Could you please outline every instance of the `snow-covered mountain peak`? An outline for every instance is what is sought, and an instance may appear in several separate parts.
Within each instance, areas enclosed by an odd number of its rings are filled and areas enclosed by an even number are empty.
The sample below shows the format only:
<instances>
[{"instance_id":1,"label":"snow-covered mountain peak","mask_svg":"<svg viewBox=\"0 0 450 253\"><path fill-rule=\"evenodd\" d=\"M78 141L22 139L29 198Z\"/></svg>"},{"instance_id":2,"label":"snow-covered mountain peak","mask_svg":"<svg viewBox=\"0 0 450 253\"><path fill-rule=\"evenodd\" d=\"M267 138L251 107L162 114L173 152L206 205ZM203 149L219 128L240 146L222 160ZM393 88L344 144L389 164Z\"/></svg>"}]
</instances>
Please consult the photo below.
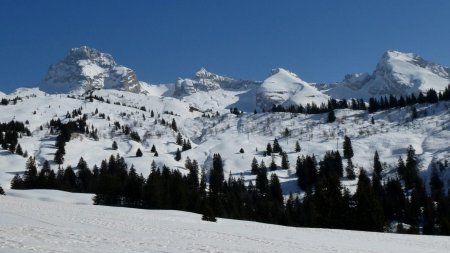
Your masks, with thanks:
<instances>
[{"instance_id":1,"label":"snow-covered mountain peak","mask_svg":"<svg viewBox=\"0 0 450 253\"><path fill-rule=\"evenodd\" d=\"M299 78L296 74L286 69L282 68L275 68L270 71L269 77L279 74L280 75L284 75L291 76L295 78Z\"/></svg>"},{"instance_id":2,"label":"snow-covered mountain peak","mask_svg":"<svg viewBox=\"0 0 450 253\"><path fill-rule=\"evenodd\" d=\"M302 80L294 73L282 68L272 69L269 77L264 81L258 91L256 100L259 107L266 110L272 108L273 105L279 105L288 106L293 104L298 105L305 105L312 102L319 104L327 101L329 97L321 92L310 84Z\"/></svg>"},{"instance_id":3,"label":"snow-covered mountain peak","mask_svg":"<svg viewBox=\"0 0 450 253\"><path fill-rule=\"evenodd\" d=\"M216 75L216 74L213 73L208 71L206 68L202 67L195 73L195 77L200 78L209 78Z\"/></svg>"},{"instance_id":4,"label":"snow-covered mountain peak","mask_svg":"<svg viewBox=\"0 0 450 253\"><path fill-rule=\"evenodd\" d=\"M108 67L117 66L117 64L111 55L106 53L103 53L93 48L91 48L86 46L82 46L78 48L72 48L64 60L65 62L74 64L78 62L79 61L91 61L102 67Z\"/></svg>"},{"instance_id":5,"label":"snow-covered mountain peak","mask_svg":"<svg viewBox=\"0 0 450 253\"><path fill-rule=\"evenodd\" d=\"M434 89L438 91L444 90L450 82L450 68L428 61L416 54L391 50L384 53L377 64L375 69L371 75L367 74L360 74L346 75L342 82L334 88L329 90L328 94L337 98L362 98L367 99L371 97L387 96L392 95L396 96L407 95L413 93L424 92L430 89Z\"/></svg>"},{"instance_id":6,"label":"snow-covered mountain peak","mask_svg":"<svg viewBox=\"0 0 450 253\"><path fill-rule=\"evenodd\" d=\"M210 72L203 67L195 73L194 77L190 78L178 78L176 82L174 94L175 97L182 97L189 96L195 93L200 92L204 92L213 91L221 89L228 90L236 90L243 89L247 88L250 84L259 83L255 81L250 81L242 80L220 75Z\"/></svg>"},{"instance_id":7,"label":"snow-covered mountain peak","mask_svg":"<svg viewBox=\"0 0 450 253\"><path fill-rule=\"evenodd\" d=\"M138 93L142 91L140 84L133 70L117 64L111 55L86 46L76 48L72 48L64 59L57 63L50 66L46 75L40 85L43 90L50 93L63 93L93 89L103 89L101 88L123 90Z\"/></svg>"}]
</instances>

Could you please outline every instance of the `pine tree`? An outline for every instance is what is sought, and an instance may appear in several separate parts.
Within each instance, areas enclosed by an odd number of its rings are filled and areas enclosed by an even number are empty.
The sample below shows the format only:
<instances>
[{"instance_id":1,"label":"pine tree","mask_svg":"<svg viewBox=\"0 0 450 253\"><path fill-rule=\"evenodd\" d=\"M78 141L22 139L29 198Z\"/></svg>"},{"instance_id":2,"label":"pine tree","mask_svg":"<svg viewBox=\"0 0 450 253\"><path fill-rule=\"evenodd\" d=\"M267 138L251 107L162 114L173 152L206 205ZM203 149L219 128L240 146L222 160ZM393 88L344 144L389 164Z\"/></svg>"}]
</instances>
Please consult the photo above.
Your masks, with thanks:
<instances>
[{"instance_id":1,"label":"pine tree","mask_svg":"<svg viewBox=\"0 0 450 253\"><path fill-rule=\"evenodd\" d=\"M347 178L351 180L354 180L356 177L354 170L354 167L351 159L349 157L347 164L346 170Z\"/></svg>"},{"instance_id":2,"label":"pine tree","mask_svg":"<svg viewBox=\"0 0 450 253\"><path fill-rule=\"evenodd\" d=\"M242 148L238 151L242 154L244 153L244 149Z\"/></svg>"},{"instance_id":3,"label":"pine tree","mask_svg":"<svg viewBox=\"0 0 450 253\"><path fill-rule=\"evenodd\" d=\"M272 199L273 199L279 204L283 204L283 196L280 182L276 174L272 173L270 179L270 191Z\"/></svg>"},{"instance_id":4,"label":"pine tree","mask_svg":"<svg viewBox=\"0 0 450 253\"><path fill-rule=\"evenodd\" d=\"M5 195L5 193L2 187L0 185L0 195Z\"/></svg>"},{"instance_id":5,"label":"pine tree","mask_svg":"<svg viewBox=\"0 0 450 253\"><path fill-rule=\"evenodd\" d=\"M133 165L132 165L126 178L124 188L124 198L125 206L136 207L140 207L141 205L140 201L142 193L143 187L143 181L138 175Z\"/></svg>"},{"instance_id":6,"label":"pine tree","mask_svg":"<svg viewBox=\"0 0 450 253\"><path fill-rule=\"evenodd\" d=\"M251 172L254 176L255 175L258 173L259 167L257 159L254 157L252 161L251 168Z\"/></svg>"},{"instance_id":7,"label":"pine tree","mask_svg":"<svg viewBox=\"0 0 450 253\"><path fill-rule=\"evenodd\" d=\"M382 196L383 190L381 181L382 179L382 165L379 159L379 156L377 151L375 151L374 158L373 171L372 182L372 186L376 194L381 198Z\"/></svg>"},{"instance_id":8,"label":"pine tree","mask_svg":"<svg viewBox=\"0 0 450 253\"><path fill-rule=\"evenodd\" d=\"M317 180L317 170L314 161L313 157L308 156L302 161L298 156L296 166L296 171L298 178L298 183L301 189L302 188L306 193L311 192L314 185L316 184Z\"/></svg>"},{"instance_id":9,"label":"pine tree","mask_svg":"<svg viewBox=\"0 0 450 253\"><path fill-rule=\"evenodd\" d=\"M20 144L18 144L16 148L16 152L15 150L16 154L23 156L21 155L23 155L23 151Z\"/></svg>"},{"instance_id":10,"label":"pine tree","mask_svg":"<svg viewBox=\"0 0 450 253\"><path fill-rule=\"evenodd\" d=\"M300 152L301 150L301 149L300 145L298 141L296 141L295 146L295 152Z\"/></svg>"},{"instance_id":11,"label":"pine tree","mask_svg":"<svg viewBox=\"0 0 450 253\"><path fill-rule=\"evenodd\" d=\"M37 181L37 186L40 188L49 188L51 189L49 184L48 179L50 172L51 171L49 162L46 159L43 164L43 166L40 172L39 173Z\"/></svg>"},{"instance_id":12,"label":"pine tree","mask_svg":"<svg viewBox=\"0 0 450 253\"><path fill-rule=\"evenodd\" d=\"M261 168L258 173L256 177L256 188L259 190L260 194L264 194L268 193L269 188L269 184L267 176L267 170L262 168Z\"/></svg>"},{"instance_id":13,"label":"pine tree","mask_svg":"<svg viewBox=\"0 0 450 253\"><path fill-rule=\"evenodd\" d=\"M154 153L156 152L156 149L154 143L151 148L151 152Z\"/></svg>"},{"instance_id":14,"label":"pine tree","mask_svg":"<svg viewBox=\"0 0 450 253\"><path fill-rule=\"evenodd\" d=\"M282 155L281 168L285 170L288 170L289 168L289 163L288 156L286 152L283 152Z\"/></svg>"},{"instance_id":15,"label":"pine tree","mask_svg":"<svg viewBox=\"0 0 450 253\"><path fill-rule=\"evenodd\" d=\"M64 170L63 181L63 190L71 192L74 192L76 187L77 178L71 166L69 166Z\"/></svg>"},{"instance_id":16,"label":"pine tree","mask_svg":"<svg viewBox=\"0 0 450 253\"><path fill-rule=\"evenodd\" d=\"M199 169L198 164L196 160L190 161L189 157L187 157L186 160L185 164L185 168L189 170L188 176L187 177L190 188L196 191L199 189Z\"/></svg>"},{"instance_id":17,"label":"pine tree","mask_svg":"<svg viewBox=\"0 0 450 253\"><path fill-rule=\"evenodd\" d=\"M420 178L418 174L417 163L417 159L416 157L414 148L410 145L407 150L407 154L405 166L405 169L403 173L399 172L405 182L405 187L408 189L412 189L412 188L420 186L422 183Z\"/></svg>"},{"instance_id":18,"label":"pine tree","mask_svg":"<svg viewBox=\"0 0 450 253\"><path fill-rule=\"evenodd\" d=\"M24 175L24 179L23 179L25 187L29 189L34 188L36 187L37 177L37 167L35 161L36 160L32 157L31 157L27 160L26 165L26 169Z\"/></svg>"},{"instance_id":19,"label":"pine tree","mask_svg":"<svg viewBox=\"0 0 450 253\"><path fill-rule=\"evenodd\" d=\"M213 157L213 166L211 171L210 172L210 176L209 180L210 186L210 191L211 193L216 195L220 192L222 191L224 179L223 166L223 162L221 157L220 154L214 154Z\"/></svg>"},{"instance_id":20,"label":"pine tree","mask_svg":"<svg viewBox=\"0 0 450 253\"><path fill-rule=\"evenodd\" d=\"M112 149L114 150L118 150L118 145L116 141L113 141L112 145Z\"/></svg>"},{"instance_id":21,"label":"pine tree","mask_svg":"<svg viewBox=\"0 0 450 253\"><path fill-rule=\"evenodd\" d=\"M278 141L277 138L275 138L273 144L273 153L278 153L282 152L282 150L281 146L280 146Z\"/></svg>"},{"instance_id":22,"label":"pine tree","mask_svg":"<svg viewBox=\"0 0 450 253\"><path fill-rule=\"evenodd\" d=\"M440 178L438 171L436 168L436 166L432 166L432 171L430 179L430 187L431 195L434 200L438 200L442 198L444 190L443 192L444 187L443 183Z\"/></svg>"},{"instance_id":23,"label":"pine tree","mask_svg":"<svg viewBox=\"0 0 450 253\"><path fill-rule=\"evenodd\" d=\"M334 110L330 110L332 111L329 111L328 116L328 123L333 123L336 119Z\"/></svg>"},{"instance_id":24,"label":"pine tree","mask_svg":"<svg viewBox=\"0 0 450 253\"><path fill-rule=\"evenodd\" d=\"M273 171L275 171L277 168L277 166L275 162L273 156L272 158L270 166L270 170Z\"/></svg>"},{"instance_id":25,"label":"pine tree","mask_svg":"<svg viewBox=\"0 0 450 253\"><path fill-rule=\"evenodd\" d=\"M266 149L266 151L267 155L268 155L272 154L273 150L272 147L270 143L268 143Z\"/></svg>"},{"instance_id":26,"label":"pine tree","mask_svg":"<svg viewBox=\"0 0 450 253\"><path fill-rule=\"evenodd\" d=\"M24 185L23 180L19 175L20 174L16 174L13 178L11 182L11 189L24 189Z\"/></svg>"},{"instance_id":27,"label":"pine tree","mask_svg":"<svg viewBox=\"0 0 450 253\"><path fill-rule=\"evenodd\" d=\"M176 133L178 130L177 125L175 119L172 119L171 127Z\"/></svg>"},{"instance_id":28,"label":"pine tree","mask_svg":"<svg viewBox=\"0 0 450 253\"><path fill-rule=\"evenodd\" d=\"M202 220L212 222L216 222L217 220L215 216L212 208L208 205L206 205L202 213Z\"/></svg>"},{"instance_id":29,"label":"pine tree","mask_svg":"<svg viewBox=\"0 0 450 253\"><path fill-rule=\"evenodd\" d=\"M178 133L176 139L176 144L182 146L183 144L183 138L181 134L182 133Z\"/></svg>"},{"instance_id":30,"label":"pine tree","mask_svg":"<svg viewBox=\"0 0 450 253\"><path fill-rule=\"evenodd\" d=\"M142 157L143 155L143 154L140 148L138 148L138 150L136 152L136 157Z\"/></svg>"},{"instance_id":31,"label":"pine tree","mask_svg":"<svg viewBox=\"0 0 450 253\"><path fill-rule=\"evenodd\" d=\"M355 220L354 224L356 229L367 231L383 231L384 225L384 216L382 208L380 202L378 198L372 189L370 180L365 171L361 169L358 179L357 189L355 195L356 206L355 215Z\"/></svg>"},{"instance_id":32,"label":"pine tree","mask_svg":"<svg viewBox=\"0 0 450 253\"><path fill-rule=\"evenodd\" d=\"M347 136L344 137L343 150L344 158L347 159L348 159L352 158L354 154L353 151L351 141L349 137Z\"/></svg>"},{"instance_id":33,"label":"pine tree","mask_svg":"<svg viewBox=\"0 0 450 253\"><path fill-rule=\"evenodd\" d=\"M345 209L342 193L342 187L339 178L338 174L333 170L323 171L321 167L318 178L317 183L314 194L314 204L315 210L317 214L317 225L321 227L332 228L343 228L344 224L344 220L345 216L343 212Z\"/></svg>"},{"instance_id":34,"label":"pine tree","mask_svg":"<svg viewBox=\"0 0 450 253\"><path fill-rule=\"evenodd\" d=\"M92 192L91 186L92 182L91 181L93 176L91 171L87 163L84 159L85 158L81 157L78 163L76 168L77 170L77 191L84 192Z\"/></svg>"},{"instance_id":35,"label":"pine tree","mask_svg":"<svg viewBox=\"0 0 450 253\"><path fill-rule=\"evenodd\" d=\"M60 165L64 163L64 157L65 151L64 146L59 146L54 156L54 161L55 163Z\"/></svg>"},{"instance_id":36,"label":"pine tree","mask_svg":"<svg viewBox=\"0 0 450 253\"><path fill-rule=\"evenodd\" d=\"M178 147L175 155L175 159L176 161L180 161L181 159L181 152L179 148Z\"/></svg>"}]
</instances>

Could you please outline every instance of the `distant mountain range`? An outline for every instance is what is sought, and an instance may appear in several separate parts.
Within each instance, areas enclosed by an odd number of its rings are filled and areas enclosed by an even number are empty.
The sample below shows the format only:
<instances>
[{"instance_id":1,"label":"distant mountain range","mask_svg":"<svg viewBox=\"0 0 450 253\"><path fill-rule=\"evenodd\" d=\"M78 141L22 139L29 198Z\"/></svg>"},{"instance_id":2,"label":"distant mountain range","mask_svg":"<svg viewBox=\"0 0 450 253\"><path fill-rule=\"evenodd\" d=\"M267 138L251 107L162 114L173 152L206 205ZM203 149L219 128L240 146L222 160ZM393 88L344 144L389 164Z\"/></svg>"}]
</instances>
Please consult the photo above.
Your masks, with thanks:
<instances>
[{"instance_id":1,"label":"distant mountain range","mask_svg":"<svg viewBox=\"0 0 450 253\"><path fill-rule=\"evenodd\" d=\"M171 96L198 106L209 107L225 107L240 106L242 110L267 109L275 105L307 104L313 102L319 104L326 101L331 97L338 99L359 98L367 99L373 97L392 95L397 96L426 91L432 88L438 91L443 90L450 82L450 68L430 62L415 54L395 51L388 51L384 53L372 74L364 73L346 75L341 82L329 84L321 84L307 83L295 74L287 70L280 68L272 70L267 78L262 81L245 80L237 79L212 73L203 68L196 72L193 78L178 78L174 84L152 85L138 80L134 71L117 63L110 54L103 53L95 49L84 46L71 49L66 57L59 62L50 66L48 72L38 87L48 93L58 93L81 92L92 89L111 89L162 96Z\"/></svg>"}]
</instances>

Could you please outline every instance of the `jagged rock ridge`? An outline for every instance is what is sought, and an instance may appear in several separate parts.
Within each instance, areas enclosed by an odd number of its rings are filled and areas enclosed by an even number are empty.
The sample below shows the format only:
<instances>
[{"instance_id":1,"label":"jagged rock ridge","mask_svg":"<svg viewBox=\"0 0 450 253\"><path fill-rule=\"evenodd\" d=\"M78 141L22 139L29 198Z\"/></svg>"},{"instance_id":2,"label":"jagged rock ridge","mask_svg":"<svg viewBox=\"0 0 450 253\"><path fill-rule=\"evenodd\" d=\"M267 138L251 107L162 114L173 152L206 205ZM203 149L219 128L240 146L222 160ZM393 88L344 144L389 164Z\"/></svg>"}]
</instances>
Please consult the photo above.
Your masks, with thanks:
<instances>
[{"instance_id":1,"label":"jagged rock ridge","mask_svg":"<svg viewBox=\"0 0 450 253\"><path fill-rule=\"evenodd\" d=\"M50 93L64 93L74 91L80 91L94 89L115 89L133 92L137 93L141 92L141 86L133 70L117 64L110 54L102 53L95 49L84 46L83 47L71 49L66 57L61 61L50 66L46 75L40 85L41 89Z\"/></svg>"}]
</instances>

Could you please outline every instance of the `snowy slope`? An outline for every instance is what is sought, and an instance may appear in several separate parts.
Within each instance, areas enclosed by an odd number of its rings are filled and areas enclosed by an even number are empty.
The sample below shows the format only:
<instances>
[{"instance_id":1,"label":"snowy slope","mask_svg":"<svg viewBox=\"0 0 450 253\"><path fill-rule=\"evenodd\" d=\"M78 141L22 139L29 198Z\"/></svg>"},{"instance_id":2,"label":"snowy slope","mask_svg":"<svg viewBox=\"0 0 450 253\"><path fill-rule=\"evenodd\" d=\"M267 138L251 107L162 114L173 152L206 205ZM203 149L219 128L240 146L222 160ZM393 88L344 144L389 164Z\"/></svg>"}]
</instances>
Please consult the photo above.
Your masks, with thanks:
<instances>
[{"instance_id":1,"label":"snowy slope","mask_svg":"<svg viewBox=\"0 0 450 253\"><path fill-rule=\"evenodd\" d=\"M309 252L314 253L337 252L409 252L447 252L450 247L450 240L446 237L390 234L321 229L297 228L263 224L259 223L221 219L216 223L201 221L200 215L176 211L141 210L137 209L99 206L77 205L32 200L24 201L18 198L0 195L0 252L18 253L35 251L42 252L272 252Z\"/></svg>"},{"instance_id":2,"label":"snowy slope","mask_svg":"<svg viewBox=\"0 0 450 253\"><path fill-rule=\"evenodd\" d=\"M163 97L113 90L97 90L94 95L100 96L111 103L97 101L87 102L81 98L69 98L64 95L49 95L34 89L21 89L10 96L24 97L16 105L0 106L0 122L8 122L13 119L24 122L28 120L32 136L19 139L21 146L41 164L46 160L52 161L56 150L54 146L56 135L51 135L46 123L53 119L59 118L65 120L66 113L81 107L83 113L89 114L87 124L98 129L99 140L95 141L83 135L74 136L67 144L64 166L76 166L80 157L84 158L90 167L101 162L112 154L121 154L130 166L134 164L137 170L145 176L149 174L151 162L179 169L184 173L184 162L187 157L197 160L206 170L210 170L213 153L220 153L224 160L225 174L231 173L237 177L242 173L246 180L254 180L255 176L250 174L250 166L253 156L269 165L272 158L263 156L266 145L277 136L283 149L288 152L291 169L274 171L279 177L285 194L299 192L294 169L296 160L298 155L314 154L321 159L326 151L339 149L342 154L342 140L345 133L351 138L355 154L353 161L354 165L372 171L372 162L374 151L378 150L382 162L386 162L388 166L385 171L387 176L394 172L392 167L410 144L416 149L419 161L419 167L427 183L432 163L450 161L450 150L447 141L450 137L450 103L417 106L419 118L411 122L411 112L409 108L380 112L370 115L363 111L336 110L337 121L330 124L326 122L326 114L310 115L283 113L246 113L240 117L230 114L228 110L220 109L220 116L210 118L202 117L203 112L189 111L189 103L170 97ZM24 171L26 159L4 150L0 150L0 185L7 189L13 176ZM176 133L166 126L155 124L155 118L150 117L150 110L168 123L175 119L180 133L192 142L193 148L182 153L182 160L178 162L174 160L175 151L181 147L175 144ZM122 125L128 125L140 135L143 140L139 144L115 129L113 124L116 120ZM447 167L441 174L445 187L449 187L450 171ZM302 148L300 153L293 152L295 141L299 141ZM355 181L345 181L346 186L353 192L355 186ZM97 110L111 119L104 119L92 114ZM156 146L159 156L155 157L150 151L152 144ZM119 147L117 151L111 149L112 141L117 141ZM145 153L142 157L135 157L138 147ZM287 127L292 135L288 138L282 137ZM274 155L275 162L280 165L282 158L278 155ZM145 112L135 108L146 107ZM375 124L369 122L373 115ZM57 168L56 164L50 163L53 169ZM245 150L244 154L239 153L240 148ZM172 115L163 112L174 112Z\"/></svg>"},{"instance_id":3,"label":"snowy slope","mask_svg":"<svg viewBox=\"0 0 450 253\"><path fill-rule=\"evenodd\" d=\"M66 57L62 61L50 66L48 72L39 86L44 90L51 93L66 93L70 91L87 90L95 88L118 89L137 93L141 92L141 87L133 70L120 65L116 63L111 55L100 52L95 49L84 46L83 47L71 49Z\"/></svg>"},{"instance_id":4,"label":"snowy slope","mask_svg":"<svg viewBox=\"0 0 450 253\"><path fill-rule=\"evenodd\" d=\"M262 82L256 81L242 80L220 75L210 72L204 68L202 68L191 78L178 78L174 87L173 96L201 110L205 111L209 110L216 111L220 111L225 108L232 108L236 107L244 111L249 112L256 109L256 91Z\"/></svg>"},{"instance_id":5,"label":"snowy slope","mask_svg":"<svg viewBox=\"0 0 450 253\"><path fill-rule=\"evenodd\" d=\"M295 74L287 70L280 68L273 70L268 78L262 84L257 93L257 105L262 109L270 109L274 104L287 106L292 104L297 105L305 105L313 102L319 105L323 102L325 103L328 101L329 97L321 92L311 85L302 80Z\"/></svg>"},{"instance_id":6,"label":"snowy slope","mask_svg":"<svg viewBox=\"0 0 450 253\"><path fill-rule=\"evenodd\" d=\"M362 74L347 75L341 83L334 88L327 91L327 94L336 98L362 98L366 99L373 97L395 95L397 96L426 91L430 89L434 89L438 92L444 90L450 82L450 68L430 62L415 54L411 53L404 53L396 51L386 51L378 63L375 70L372 75Z\"/></svg>"},{"instance_id":7,"label":"snowy slope","mask_svg":"<svg viewBox=\"0 0 450 253\"><path fill-rule=\"evenodd\" d=\"M158 96L156 97L163 96L172 96L174 91L174 85L172 84L149 84L145 82L141 81L140 80L141 92L143 93L152 96Z\"/></svg>"}]
</instances>

